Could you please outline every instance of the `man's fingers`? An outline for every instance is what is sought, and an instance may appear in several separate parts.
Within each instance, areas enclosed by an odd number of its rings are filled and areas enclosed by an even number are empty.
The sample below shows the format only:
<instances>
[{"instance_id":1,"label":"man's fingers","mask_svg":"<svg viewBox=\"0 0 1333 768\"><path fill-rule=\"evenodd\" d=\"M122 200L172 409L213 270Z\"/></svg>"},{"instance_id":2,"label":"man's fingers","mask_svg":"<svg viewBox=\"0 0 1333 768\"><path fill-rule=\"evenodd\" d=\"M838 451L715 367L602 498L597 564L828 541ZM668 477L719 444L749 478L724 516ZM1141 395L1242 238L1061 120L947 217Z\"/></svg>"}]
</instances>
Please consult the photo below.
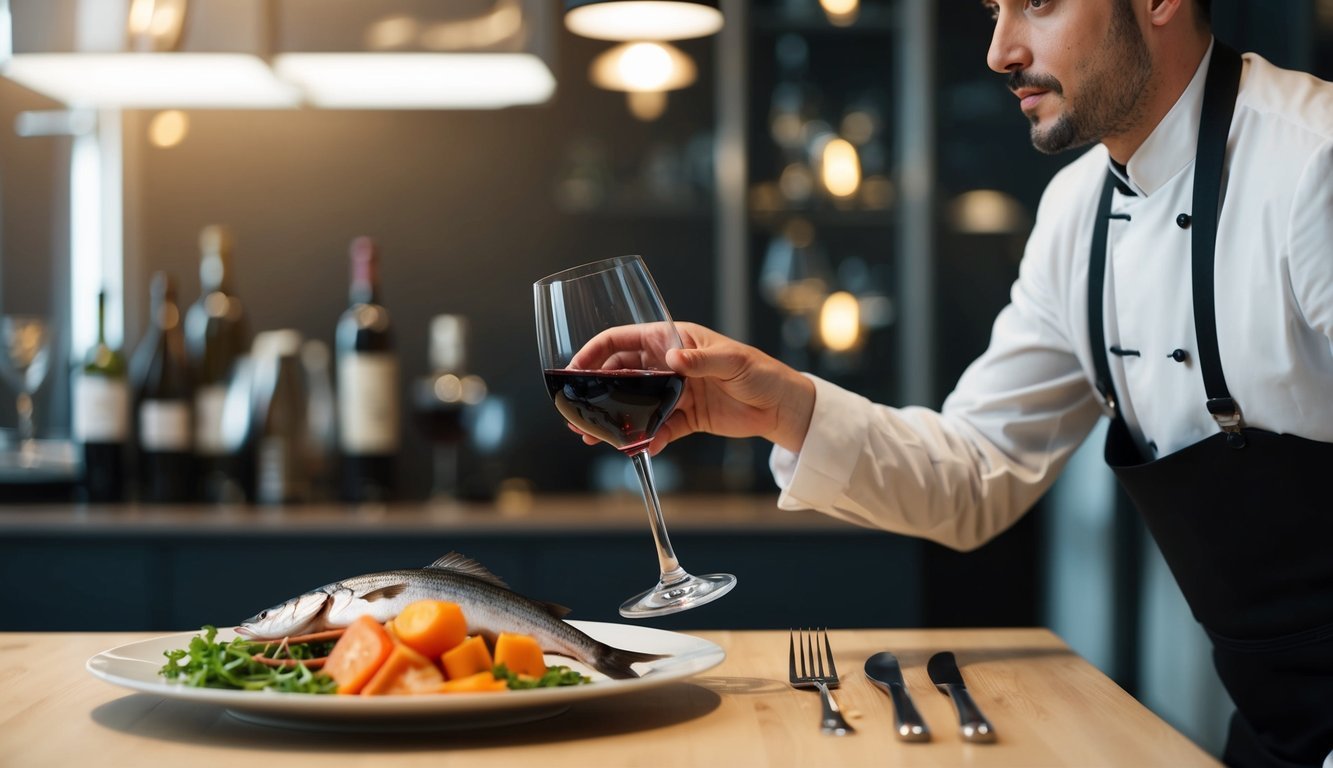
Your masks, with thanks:
<instances>
[{"instance_id":1,"label":"man's fingers","mask_svg":"<svg viewBox=\"0 0 1333 768\"><path fill-rule=\"evenodd\" d=\"M674 350L668 354L668 361L676 371L690 377L704 377L728 380L733 379L742 374L747 368L748 360L743 349L736 348L710 347L712 348Z\"/></svg>"}]
</instances>

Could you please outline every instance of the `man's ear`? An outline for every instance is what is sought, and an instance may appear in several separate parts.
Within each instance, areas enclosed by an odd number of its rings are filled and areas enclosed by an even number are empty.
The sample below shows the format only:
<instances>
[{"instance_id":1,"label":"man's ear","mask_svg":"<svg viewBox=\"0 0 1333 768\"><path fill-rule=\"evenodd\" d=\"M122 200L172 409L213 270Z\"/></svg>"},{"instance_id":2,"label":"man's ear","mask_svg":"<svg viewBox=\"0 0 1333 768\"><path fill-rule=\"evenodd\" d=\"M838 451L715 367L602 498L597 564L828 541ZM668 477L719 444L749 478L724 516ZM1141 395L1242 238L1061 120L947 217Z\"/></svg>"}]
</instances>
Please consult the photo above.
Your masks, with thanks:
<instances>
[{"instance_id":1,"label":"man's ear","mask_svg":"<svg viewBox=\"0 0 1333 768\"><path fill-rule=\"evenodd\" d=\"M1148 20L1154 26L1164 26L1172 20L1180 11L1182 5L1186 2L1193 2L1193 0L1151 0L1148 12Z\"/></svg>"}]
</instances>

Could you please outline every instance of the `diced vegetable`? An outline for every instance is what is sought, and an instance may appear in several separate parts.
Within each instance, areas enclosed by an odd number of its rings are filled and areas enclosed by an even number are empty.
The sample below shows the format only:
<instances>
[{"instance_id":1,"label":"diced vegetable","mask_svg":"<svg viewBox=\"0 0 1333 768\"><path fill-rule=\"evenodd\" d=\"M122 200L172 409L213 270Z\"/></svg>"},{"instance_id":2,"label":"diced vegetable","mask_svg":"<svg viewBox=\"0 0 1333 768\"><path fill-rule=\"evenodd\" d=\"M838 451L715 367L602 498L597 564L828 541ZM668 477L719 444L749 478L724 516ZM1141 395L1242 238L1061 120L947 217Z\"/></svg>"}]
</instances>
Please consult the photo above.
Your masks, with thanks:
<instances>
[{"instance_id":1,"label":"diced vegetable","mask_svg":"<svg viewBox=\"0 0 1333 768\"><path fill-rule=\"evenodd\" d=\"M361 691L362 696L429 693L437 692L444 681L443 675L431 659L418 653L406 645L396 645L382 665Z\"/></svg>"},{"instance_id":2,"label":"diced vegetable","mask_svg":"<svg viewBox=\"0 0 1333 768\"><path fill-rule=\"evenodd\" d=\"M383 626L369 616L362 616L355 620L331 651L323 669L324 673L332 677L338 684L337 692L341 694L358 694L393 651L395 645Z\"/></svg>"},{"instance_id":3,"label":"diced vegetable","mask_svg":"<svg viewBox=\"0 0 1333 768\"><path fill-rule=\"evenodd\" d=\"M479 635L471 637L443 654L442 662L447 678L453 680L464 678L483 671L489 672L495 664L483 638Z\"/></svg>"},{"instance_id":4,"label":"diced vegetable","mask_svg":"<svg viewBox=\"0 0 1333 768\"><path fill-rule=\"evenodd\" d=\"M464 641L467 636L467 625L460 607L455 603L437 600L423 600L410 603L393 621L394 634L399 641L428 658L435 659Z\"/></svg>"},{"instance_id":5,"label":"diced vegetable","mask_svg":"<svg viewBox=\"0 0 1333 768\"><path fill-rule=\"evenodd\" d=\"M505 665L508 670L516 674L539 678L543 676L546 670L543 651L535 638L527 635L501 632L497 640L494 657L495 665Z\"/></svg>"},{"instance_id":6,"label":"diced vegetable","mask_svg":"<svg viewBox=\"0 0 1333 768\"><path fill-rule=\"evenodd\" d=\"M496 692L509 690L506 680L496 679L490 669L471 675L443 683L436 690L442 693L461 693Z\"/></svg>"}]
</instances>

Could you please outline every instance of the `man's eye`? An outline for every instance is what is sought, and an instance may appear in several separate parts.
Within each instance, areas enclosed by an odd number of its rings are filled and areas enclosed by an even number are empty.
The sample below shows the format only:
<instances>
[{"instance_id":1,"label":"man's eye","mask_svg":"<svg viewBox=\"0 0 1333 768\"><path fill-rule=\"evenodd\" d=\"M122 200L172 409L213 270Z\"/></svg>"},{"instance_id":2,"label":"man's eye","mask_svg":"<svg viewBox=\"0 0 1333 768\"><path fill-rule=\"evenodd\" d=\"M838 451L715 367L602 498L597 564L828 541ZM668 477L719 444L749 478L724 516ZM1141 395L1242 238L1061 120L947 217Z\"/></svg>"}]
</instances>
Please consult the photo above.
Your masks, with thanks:
<instances>
[{"instance_id":1,"label":"man's eye","mask_svg":"<svg viewBox=\"0 0 1333 768\"><path fill-rule=\"evenodd\" d=\"M1029 0L1028 4L1033 10L1038 10L1050 4L1050 0Z\"/></svg>"}]
</instances>

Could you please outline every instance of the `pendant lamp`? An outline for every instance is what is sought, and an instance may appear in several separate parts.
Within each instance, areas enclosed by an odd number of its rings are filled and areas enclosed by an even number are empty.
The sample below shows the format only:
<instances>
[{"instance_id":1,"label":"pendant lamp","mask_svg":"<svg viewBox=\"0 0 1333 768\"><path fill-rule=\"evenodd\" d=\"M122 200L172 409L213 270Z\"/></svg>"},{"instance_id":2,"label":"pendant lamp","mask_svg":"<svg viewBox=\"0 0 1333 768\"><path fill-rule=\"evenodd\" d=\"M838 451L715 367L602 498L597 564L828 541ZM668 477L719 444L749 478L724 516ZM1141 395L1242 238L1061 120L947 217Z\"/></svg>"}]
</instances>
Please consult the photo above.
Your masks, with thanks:
<instances>
[{"instance_id":1,"label":"pendant lamp","mask_svg":"<svg viewBox=\"0 0 1333 768\"><path fill-rule=\"evenodd\" d=\"M723 17L716 0L564 0L566 27L575 34L595 39L615 41L663 41L687 39L712 35L723 27Z\"/></svg>"}]
</instances>

